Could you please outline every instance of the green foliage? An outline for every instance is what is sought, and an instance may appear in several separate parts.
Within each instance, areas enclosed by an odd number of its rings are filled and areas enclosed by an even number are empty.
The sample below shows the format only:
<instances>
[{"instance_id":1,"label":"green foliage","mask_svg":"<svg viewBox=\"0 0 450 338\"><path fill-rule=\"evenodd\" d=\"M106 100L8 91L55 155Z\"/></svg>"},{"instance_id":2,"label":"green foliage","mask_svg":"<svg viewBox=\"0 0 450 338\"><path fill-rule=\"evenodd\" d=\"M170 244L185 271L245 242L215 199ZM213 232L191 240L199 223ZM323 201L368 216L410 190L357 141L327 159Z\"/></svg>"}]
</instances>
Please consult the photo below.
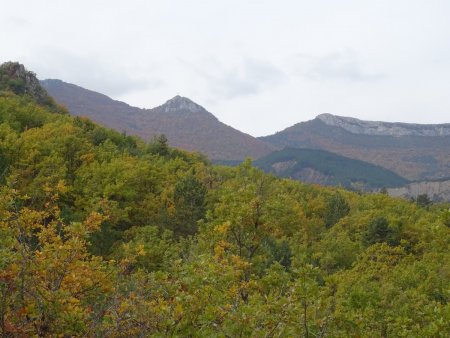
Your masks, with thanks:
<instances>
[{"instance_id":1,"label":"green foliage","mask_svg":"<svg viewBox=\"0 0 450 338\"><path fill-rule=\"evenodd\" d=\"M450 227L450 209L446 210L445 209L442 213L442 219L444 224L448 227Z\"/></svg>"},{"instance_id":2,"label":"green foliage","mask_svg":"<svg viewBox=\"0 0 450 338\"><path fill-rule=\"evenodd\" d=\"M127 231L124 236L123 243L117 246L112 255L120 262L122 268L127 270L127 273L140 268L149 271L167 270L170 266L171 262L179 258L179 253L180 249L178 244L174 241L172 233L167 230L162 230L152 226L147 226L143 227L135 227Z\"/></svg>"},{"instance_id":3,"label":"green foliage","mask_svg":"<svg viewBox=\"0 0 450 338\"><path fill-rule=\"evenodd\" d=\"M276 178L257 169L248 160L235 168L211 166L204 157L169 148L163 138L155 145L101 127L88 120L57 114L29 100L10 94L0 99L0 336L86 336L90 337L181 336L231 337L242 336L348 337L353 336L444 337L450 330L450 254L449 206L434 204L424 208L412 202L393 199L384 194L357 194L344 190L305 185L297 181Z\"/></svg>"},{"instance_id":4,"label":"green foliage","mask_svg":"<svg viewBox=\"0 0 450 338\"><path fill-rule=\"evenodd\" d=\"M336 224L340 219L344 217L350 212L350 208L347 202L343 196L338 192L327 198L326 203L326 211L324 216L325 222L325 226L328 228Z\"/></svg>"},{"instance_id":5,"label":"green foliage","mask_svg":"<svg viewBox=\"0 0 450 338\"><path fill-rule=\"evenodd\" d=\"M153 153L158 154L162 156L166 156L168 155L170 150L168 145L168 141L167 137L163 134L161 134L152 141L148 146L150 152Z\"/></svg>"},{"instance_id":6,"label":"green foliage","mask_svg":"<svg viewBox=\"0 0 450 338\"><path fill-rule=\"evenodd\" d=\"M207 188L192 174L188 174L187 176L183 177L176 182L174 192L174 202L175 212L173 226L172 225L175 235L180 236L194 235L197 231L197 222L204 218L206 210L206 198Z\"/></svg>"},{"instance_id":7,"label":"green foliage","mask_svg":"<svg viewBox=\"0 0 450 338\"><path fill-rule=\"evenodd\" d=\"M281 240L277 241L271 237L267 237L263 245L267 248L268 256L267 261L267 265L270 266L275 263L278 263L286 269L290 269L292 253L289 245L286 240Z\"/></svg>"},{"instance_id":8,"label":"green foliage","mask_svg":"<svg viewBox=\"0 0 450 338\"><path fill-rule=\"evenodd\" d=\"M425 208L429 207L432 203L432 202L428 195L426 194L419 194L416 199L416 203L421 207Z\"/></svg>"},{"instance_id":9,"label":"green foliage","mask_svg":"<svg viewBox=\"0 0 450 338\"><path fill-rule=\"evenodd\" d=\"M376 243L386 243L392 246L398 245L399 243L398 231L390 227L387 219L383 217L377 217L368 224L367 229L364 233L362 238L363 242L366 246L372 245Z\"/></svg>"}]
</instances>

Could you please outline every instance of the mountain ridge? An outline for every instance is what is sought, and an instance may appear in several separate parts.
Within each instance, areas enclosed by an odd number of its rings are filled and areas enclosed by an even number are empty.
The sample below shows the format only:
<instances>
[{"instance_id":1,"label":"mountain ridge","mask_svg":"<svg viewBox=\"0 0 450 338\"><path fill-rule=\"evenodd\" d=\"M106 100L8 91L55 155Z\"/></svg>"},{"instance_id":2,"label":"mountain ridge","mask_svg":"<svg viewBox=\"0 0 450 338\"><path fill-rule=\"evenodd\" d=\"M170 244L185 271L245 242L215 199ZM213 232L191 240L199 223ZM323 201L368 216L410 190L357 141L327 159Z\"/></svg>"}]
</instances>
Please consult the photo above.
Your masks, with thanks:
<instances>
[{"instance_id":1,"label":"mountain ridge","mask_svg":"<svg viewBox=\"0 0 450 338\"><path fill-rule=\"evenodd\" d=\"M325 116L329 123L324 122L324 115L305 122L298 123L272 135L258 138L279 148L287 147L319 149L329 151L347 157L363 161L386 168L410 180L433 180L448 177L450 173L450 135L434 136L392 134L392 132L360 134L349 131L348 125L341 125L335 121L362 121L351 117L344 120L340 118L332 118L333 122L330 122L330 115ZM402 128L406 125L416 129L418 125L401 123ZM399 124L385 122L389 127L395 127ZM430 128L428 124L424 128Z\"/></svg>"},{"instance_id":2,"label":"mountain ridge","mask_svg":"<svg viewBox=\"0 0 450 338\"><path fill-rule=\"evenodd\" d=\"M143 109L131 106L123 102L114 100L105 95L60 80L48 79L41 82L45 89L54 97L56 101L66 106L72 114L89 117L96 122L129 134L133 134L149 140L161 134L165 134L171 146L182 148L191 151L197 151L207 154L211 159L232 160L241 160L247 157L256 158L263 156L275 149L270 145L221 122L203 107L189 99L178 95L170 99L161 105L150 109Z\"/></svg>"},{"instance_id":3,"label":"mountain ridge","mask_svg":"<svg viewBox=\"0 0 450 338\"><path fill-rule=\"evenodd\" d=\"M151 109L141 109L112 99L105 95L57 80L50 79L41 82L50 94L59 102L67 106L73 114L85 116L108 127L150 140L161 134L165 134L171 146L204 153L211 159L231 161L242 160L248 157L258 159L284 147L319 149L386 168L411 181L434 180L450 176L450 124L414 124L399 122L366 121L354 118L322 113L312 120L298 123L272 135L255 138L221 122L203 107L189 99L178 95L170 99L163 104Z\"/></svg>"}]
</instances>

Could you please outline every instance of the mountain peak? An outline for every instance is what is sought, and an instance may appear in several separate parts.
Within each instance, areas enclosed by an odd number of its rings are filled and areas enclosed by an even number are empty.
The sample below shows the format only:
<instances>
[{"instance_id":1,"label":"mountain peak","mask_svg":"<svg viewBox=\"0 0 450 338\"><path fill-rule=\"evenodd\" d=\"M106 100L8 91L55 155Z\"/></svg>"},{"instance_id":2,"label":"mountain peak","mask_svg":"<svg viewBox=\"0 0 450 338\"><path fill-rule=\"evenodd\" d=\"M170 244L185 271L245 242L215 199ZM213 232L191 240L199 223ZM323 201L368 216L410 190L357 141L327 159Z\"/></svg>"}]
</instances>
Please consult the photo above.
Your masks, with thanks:
<instances>
[{"instance_id":1,"label":"mountain peak","mask_svg":"<svg viewBox=\"0 0 450 338\"><path fill-rule=\"evenodd\" d=\"M264 142L237 130L221 122L212 114L199 105L187 98L177 95L162 105L149 109L140 109L112 99L102 94L87 90L75 85L53 80L43 81L44 87L60 102L68 107L70 112L75 115L88 117L97 122L112 128L131 134L138 135L147 140L151 140L156 136L163 134L167 137L171 146L191 151L198 151L208 155L212 160L242 160L248 157L257 158L270 153L273 148Z\"/></svg>"},{"instance_id":2,"label":"mountain peak","mask_svg":"<svg viewBox=\"0 0 450 338\"><path fill-rule=\"evenodd\" d=\"M206 111L203 107L197 104L188 98L180 96L181 95L176 95L176 96L169 100L164 104L162 106L164 110L164 112L180 112L180 111L193 113L197 113Z\"/></svg>"}]
</instances>

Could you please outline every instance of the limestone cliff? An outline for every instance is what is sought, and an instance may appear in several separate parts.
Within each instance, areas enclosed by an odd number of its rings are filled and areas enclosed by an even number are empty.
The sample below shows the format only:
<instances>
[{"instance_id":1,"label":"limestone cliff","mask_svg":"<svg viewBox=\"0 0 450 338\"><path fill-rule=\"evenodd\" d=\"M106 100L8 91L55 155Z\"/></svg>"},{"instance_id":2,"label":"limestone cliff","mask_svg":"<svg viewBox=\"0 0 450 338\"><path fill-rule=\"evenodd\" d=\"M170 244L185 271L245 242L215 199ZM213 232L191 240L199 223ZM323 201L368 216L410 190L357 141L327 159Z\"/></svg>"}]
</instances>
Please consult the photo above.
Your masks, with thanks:
<instances>
[{"instance_id":1,"label":"limestone cliff","mask_svg":"<svg viewBox=\"0 0 450 338\"><path fill-rule=\"evenodd\" d=\"M409 184L403 187L397 188L391 188L387 189L388 194L393 197L412 198L416 199L419 195L423 194L427 194L430 198L432 200L436 202L443 201L450 201L450 179L445 181L437 181L417 182Z\"/></svg>"},{"instance_id":2,"label":"limestone cliff","mask_svg":"<svg viewBox=\"0 0 450 338\"><path fill-rule=\"evenodd\" d=\"M420 124L400 123L396 123L373 121L365 121L354 118L338 116L330 114L321 114L316 117L329 126L335 126L340 127L350 132L355 134L387 136L448 136L450 135L450 124Z\"/></svg>"}]
</instances>

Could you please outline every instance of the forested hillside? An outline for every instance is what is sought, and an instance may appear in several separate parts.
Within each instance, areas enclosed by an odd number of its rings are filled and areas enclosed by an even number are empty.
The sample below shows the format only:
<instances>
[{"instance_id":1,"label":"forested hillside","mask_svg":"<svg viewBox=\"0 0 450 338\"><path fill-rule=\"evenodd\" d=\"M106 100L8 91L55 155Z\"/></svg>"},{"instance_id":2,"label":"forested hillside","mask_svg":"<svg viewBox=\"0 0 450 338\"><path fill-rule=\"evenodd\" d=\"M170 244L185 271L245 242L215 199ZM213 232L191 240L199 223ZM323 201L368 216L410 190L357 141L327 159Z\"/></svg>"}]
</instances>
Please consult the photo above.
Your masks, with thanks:
<instances>
[{"instance_id":1,"label":"forested hillside","mask_svg":"<svg viewBox=\"0 0 450 338\"><path fill-rule=\"evenodd\" d=\"M342 186L346 188L369 191L373 189L387 187L398 187L409 183L406 179L384 168L365 162L352 159L322 150L315 149L285 148L286 149L274 152L255 161L255 165L267 172L270 172L282 177L287 177L299 180L305 182L326 185Z\"/></svg>"},{"instance_id":2,"label":"forested hillside","mask_svg":"<svg viewBox=\"0 0 450 338\"><path fill-rule=\"evenodd\" d=\"M38 102L33 94L4 85L0 97L0 335L7 337L33 336L136 337L142 336L215 337L446 337L450 331L450 211L448 205L423 206L381 194L357 194L345 190L306 185L294 180L276 178L255 168L247 161L235 168L210 165L204 157L170 148L163 137L150 143L99 126L87 119L68 115L53 103Z\"/></svg>"}]
</instances>

